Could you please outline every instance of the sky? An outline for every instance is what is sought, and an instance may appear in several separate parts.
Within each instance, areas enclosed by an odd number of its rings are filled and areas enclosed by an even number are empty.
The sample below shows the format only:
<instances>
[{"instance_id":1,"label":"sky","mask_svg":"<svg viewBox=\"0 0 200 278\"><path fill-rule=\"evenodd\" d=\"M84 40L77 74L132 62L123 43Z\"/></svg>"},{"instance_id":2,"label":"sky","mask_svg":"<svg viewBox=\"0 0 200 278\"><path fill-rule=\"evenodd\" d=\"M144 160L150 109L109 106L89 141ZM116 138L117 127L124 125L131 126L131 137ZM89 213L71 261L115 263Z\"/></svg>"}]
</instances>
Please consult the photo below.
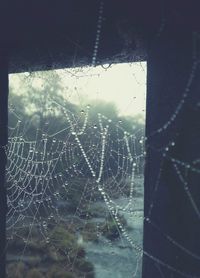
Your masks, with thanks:
<instances>
[{"instance_id":1,"label":"sky","mask_svg":"<svg viewBox=\"0 0 200 278\"><path fill-rule=\"evenodd\" d=\"M129 115L133 116L139 114L145 116L146 98L146 63L133 63L129 64L124 64L108 65L93 67L84 68L80 69L76 68L71 71L71 75L66 74L65 70L60 72L64 84L69 87L75 88L69 93L67 97L71 102L85 106L90 100L103 100L107 102L113 102L116 106L120 115Z\"/></svg>"},{"instance_id":2,"label":"sky","mask_svg":"<svg viewBox=\"0 0 200 278\"><path fill-rule=\"evenodd\" d=\"M90 101L101 100L114 103L118 111L120 116L134 116L138 114L142 115L145 119L146 95L146 62L139 62L137 63L126 63L93 67L72 68L55 71L61 78L62 86L64 89L62 93L66 100L79 105L82 108L90 103ZM19 92L23 91L21 87L22 85L19 81L19 74L10 75L10 82ZM31 81L31 86L35 87L39 89L42 85L44 78L39 78L41 77L39 72ZM46 80L51 77L54 71L50 72L42 73L43 77L47 74ZM28 79L29 73L23 73Z\"/></svg>"}]
</instances>

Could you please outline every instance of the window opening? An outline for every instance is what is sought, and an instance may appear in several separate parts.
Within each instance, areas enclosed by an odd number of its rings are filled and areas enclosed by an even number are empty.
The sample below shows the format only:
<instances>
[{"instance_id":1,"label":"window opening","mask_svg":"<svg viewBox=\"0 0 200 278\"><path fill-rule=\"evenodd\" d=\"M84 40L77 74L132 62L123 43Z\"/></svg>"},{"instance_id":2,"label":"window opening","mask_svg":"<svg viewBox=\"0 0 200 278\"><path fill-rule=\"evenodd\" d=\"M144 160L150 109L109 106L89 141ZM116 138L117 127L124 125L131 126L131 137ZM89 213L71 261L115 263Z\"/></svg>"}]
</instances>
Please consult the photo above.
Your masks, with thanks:
<instances>
[{"instance_id":1,"label":"window opening","mask_svg":"<svg viewBox=\"0 0 200 278\"><path fill-rule=\"evenodd\" d=\"M86 277L90 278L131 277L141 277L143 214L143 189L145 152L144 143L146 83L146 62L138 63L107 65L40 72L29 72L10 75L9 120L9 141L7 151L8 162L7 169L8 210L7 223L8 246L7 251L7 271L9 277Z\"/></svg>"}]
</instances>

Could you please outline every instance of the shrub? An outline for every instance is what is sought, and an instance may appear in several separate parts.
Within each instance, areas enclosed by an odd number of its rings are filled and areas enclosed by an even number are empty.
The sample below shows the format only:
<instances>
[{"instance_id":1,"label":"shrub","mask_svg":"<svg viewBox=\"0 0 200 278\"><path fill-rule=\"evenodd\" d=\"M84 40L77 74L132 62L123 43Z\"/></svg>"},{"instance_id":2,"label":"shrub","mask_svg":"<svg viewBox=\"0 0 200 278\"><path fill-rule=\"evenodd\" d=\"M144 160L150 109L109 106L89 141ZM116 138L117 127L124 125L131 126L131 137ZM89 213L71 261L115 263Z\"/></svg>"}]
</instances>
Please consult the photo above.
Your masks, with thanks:
<instances>
[{"instance_id":1,"label":"shrub","mask_svg":"<svg viewBox=\"0 0 200 278\"><path fill-rule=\"evenodd\" d=\"M32 269L27 273L26 278L44 278L44 276L38 269L34 268L35 269Z\"/></svg>"}]
</instances>

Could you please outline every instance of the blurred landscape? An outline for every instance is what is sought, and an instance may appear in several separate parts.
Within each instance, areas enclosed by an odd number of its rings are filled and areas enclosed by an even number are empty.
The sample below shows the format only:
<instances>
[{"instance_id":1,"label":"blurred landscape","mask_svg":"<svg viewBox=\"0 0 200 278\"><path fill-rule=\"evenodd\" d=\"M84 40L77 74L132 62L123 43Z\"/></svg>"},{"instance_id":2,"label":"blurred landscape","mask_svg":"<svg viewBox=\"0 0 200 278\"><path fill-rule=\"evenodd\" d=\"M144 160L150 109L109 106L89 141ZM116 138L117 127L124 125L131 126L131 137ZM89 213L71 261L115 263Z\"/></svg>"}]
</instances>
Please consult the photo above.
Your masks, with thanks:
<instances>
[{"instance_id":1,"label":"blurred landscape","mask_svg":"<svg viewBox=\"0 0 200 278\"><path fill-rule=\"evenodd\" d=\"M42 83L37 77L24 74L14 78L10 83L9 116L9 142L7 152L8 159L7 172L8 207L7 226L7 275L11 278L76 278L141 277L141 264L142 254L138 249L142 246L143 206L143 176L145 156L144 119L143 114L131 115L122 115L114 103L99 99L85 100L79 104L67 100L65 96L62 79L59 74L54 73L47 78L45 74Z\"/></svg>"}]
</instances>

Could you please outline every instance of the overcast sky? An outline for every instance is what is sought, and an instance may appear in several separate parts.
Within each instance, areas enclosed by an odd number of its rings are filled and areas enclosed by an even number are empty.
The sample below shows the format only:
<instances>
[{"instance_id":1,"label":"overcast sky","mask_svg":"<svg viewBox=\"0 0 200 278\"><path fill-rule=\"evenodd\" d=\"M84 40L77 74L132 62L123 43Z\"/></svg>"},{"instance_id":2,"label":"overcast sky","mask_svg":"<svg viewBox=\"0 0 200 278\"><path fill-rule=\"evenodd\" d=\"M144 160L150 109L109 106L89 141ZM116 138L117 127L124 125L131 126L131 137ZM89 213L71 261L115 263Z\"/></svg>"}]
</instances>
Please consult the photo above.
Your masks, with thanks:
<instances>
[{"instance_id":1,"label":"overcast sky","mask_svg":"<svg viewBox=\"0 0 200 278\"><path fill-rule=\"evenodd\" d=\"M109 102L113 102L116 106L120 115L128 115L133 116L141 113L145 118L146 94L146 64L144 61L143 63L117 64L111 66L107 65L95 67L72 68L61 70L55 70L60 75L64 89L62 93L67 100L76 104L80 105L81 108L89 104L90 100L103 100ZM40 78L41 74L39 73L30 80L27 77L27 82L31 82L31 86L40 87L45 78L45 83L53 74L53 72L47 72L42 74L42 79ZM19 92L23 92L22 86L24 85L19 82L20 77L15 74L10 76L10 82ZM26 72L25 75L30 76Z\"/></svg>"},{"instance_id":2,"label":"overcast sky","mask_svg":"<svg viewBox=\"0 0 200 278\"><path fill-rule=\"evenodd\" d=\"M133 63L131 64L117 64L107 68L100 66L94 68L70 69L70 74L64 70L60 72L64 83L68 87L73 89L71 90L66 90L67 99L82 106L87 105L89 99L94 100L100 99L109 102L114 102L118 109L121 115L132 115L141 114L145 115L146 97L146 63Z\"/></svg>"}]
</instances>

